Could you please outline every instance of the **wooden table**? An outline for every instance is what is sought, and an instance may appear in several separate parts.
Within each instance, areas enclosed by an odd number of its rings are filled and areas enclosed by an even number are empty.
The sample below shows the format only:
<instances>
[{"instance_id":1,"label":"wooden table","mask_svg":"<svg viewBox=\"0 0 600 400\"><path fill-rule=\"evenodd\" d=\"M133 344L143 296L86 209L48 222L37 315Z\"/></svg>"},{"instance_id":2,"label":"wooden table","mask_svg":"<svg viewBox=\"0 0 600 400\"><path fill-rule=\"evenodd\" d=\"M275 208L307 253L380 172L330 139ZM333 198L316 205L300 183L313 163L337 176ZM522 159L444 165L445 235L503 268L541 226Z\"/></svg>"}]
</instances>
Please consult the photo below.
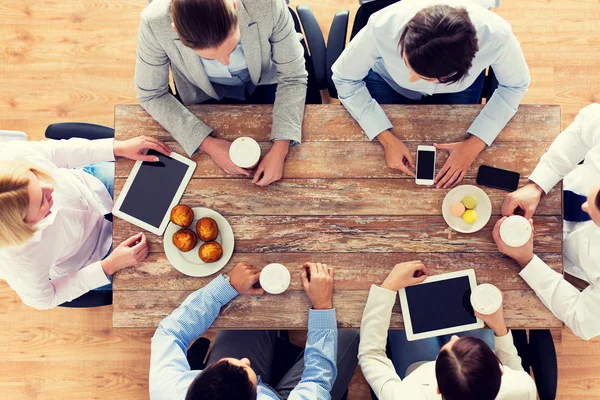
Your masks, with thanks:
<instances>
[{"instance_id":1,"label":"wooden table","mask_svg":"<svg viewBox=\"0 0 600 400\"><path fill-rule=\"evenodd\" d=\"M227 272L239 261L247 261L258 267L274 262L284 263L292 272L292 285L284 295L239 296L223 308L213 327L233 329L306 329L309 303L300 286L301 264L308 260L337 266L334 299L339 327L358 328L371 283L381 283L396 263L417 259L423 260L431 275L470 268L475 269L478 283L491 282L505 292L505 316L511 328L554 328L563 326L518 275L519 266L498 252L490 233L499 216L505 192L484 188L492 200L493 215L487 226L476 234L460 234L446 226L440 211L442 200L448 191L414 185L414 180L386 167L382 145L369 142L358 125L341 105L308 105L305 112L302 145L290 149L282 181L264 188L256 186L247 178L227 176L204 153L195 157L199 166L182 200L185 204L215 209L229 220L236 238L234 255L222 272ZM215 277L195 278L184 276L171 266L165 256L161 237L146 233L150 244L150 256L140 266L120 271L114 278L114 300L113 327L153 328L192 292L204 286ZM479 165L485 164L516 171L526 178L560 130L560 107L550 105L523 105L495 143L478 157L463 183L474 184ZM460 140L482 107L474 106L383 106L397 133L415 155L417 144L441 143ZM264 154L270 148L271 106L220 106L198 105L189 108L215 129L218 137L233 140L240 136L250 136L260 142ZM556 271L562 272L562 190L558 186L541 201L535 220L535 252ZM154 136L169 143L175 151L184 154L181 147L138 105L117 105L115 111L115 138L125 139L141 135ZM114 219L114 245L140 230L122 220ZM117 196L133 165L130 160L117 161L115 189ZM391 319L392 328L404 328L398 301ZM437 170L444 164L447 153L442 151L438 153Z\"/></svg>"}]
</instances>

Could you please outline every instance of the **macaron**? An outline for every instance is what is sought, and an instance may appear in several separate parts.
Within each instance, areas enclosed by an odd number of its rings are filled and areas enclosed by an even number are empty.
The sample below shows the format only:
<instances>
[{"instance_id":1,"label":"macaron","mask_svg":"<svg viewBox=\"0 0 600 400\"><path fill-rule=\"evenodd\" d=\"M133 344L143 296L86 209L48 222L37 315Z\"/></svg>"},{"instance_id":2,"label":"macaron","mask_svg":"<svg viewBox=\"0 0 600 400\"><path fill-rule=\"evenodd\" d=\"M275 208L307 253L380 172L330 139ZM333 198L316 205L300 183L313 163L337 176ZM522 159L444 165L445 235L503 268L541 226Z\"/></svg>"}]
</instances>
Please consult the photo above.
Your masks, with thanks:
<instances>
[{"instance_id":1,"label":"macaron","mask_svg":"<svg viewBox=\"0 0 600 400\"><path fill-rule=\"evenodd\" d=\"M456 202L451 206L450 210L453 215L457 217L462 217L466 209L462 202Z\"/></svg>"},{"instance_id":2,"label":"macaron","mask_svg":"<svg viewBox=\"0 0 600 400\"><path fill-rule=\"evenodd\" d=\"M474 209L477 205L477 201L476 197L472 195L467 195L462 201L463 205L467 208L465 209Z\"/></svg>"},{"instance_id":3,"label":"macaron","mask_svg":"<svg viewBox=\"0 0 600 400\"><path fill-rule=\"evenodd\" d=\"M466 210L462 217L464 221L470 224L472 224L477 220L478 216L476 211L474 210Z\"/></svg>"}]
</instances>

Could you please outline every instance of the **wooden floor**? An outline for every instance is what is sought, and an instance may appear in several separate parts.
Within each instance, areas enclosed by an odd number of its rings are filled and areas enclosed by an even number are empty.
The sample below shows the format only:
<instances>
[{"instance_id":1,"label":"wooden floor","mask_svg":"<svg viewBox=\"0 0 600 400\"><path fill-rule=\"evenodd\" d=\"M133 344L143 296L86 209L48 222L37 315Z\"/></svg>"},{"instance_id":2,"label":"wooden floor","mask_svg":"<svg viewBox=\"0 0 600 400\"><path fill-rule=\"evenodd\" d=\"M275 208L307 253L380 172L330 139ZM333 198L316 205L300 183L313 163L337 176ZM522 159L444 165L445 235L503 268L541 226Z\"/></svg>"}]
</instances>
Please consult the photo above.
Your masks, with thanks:
<instances>
[{"instance_id":1,"label":"wooden floor","mask_svg":"<svg viewBox=\"0 0 600 400\"><path fill-rule=\"evenodd\" d=\"M145 6L146 0L0 0L0 77L0 128L26 131L32 140L41 138L48 124L63 121L80 121L113 125L113 104L136 102L133 84L136 38L140 10ZM89 310L58 309L47 311L36 311L22 305L16 295L2 281L0 290L0 399L147 399L147 379L151 331L111 329L111 307ZM510 22L521 43L531 71L532 85L525 98L525 103L549 103L562 105L564 127L572 121L578 110L591 102L600 101L600 0L504 0L498 13ZM561 342L557 343L560 367L559 399L600 399L600 340L585 343L564 328ZM326 28L337 10L347 7L353 14L357 7L356 0L293 0L292 5L307 4L312 7L322 27ZM350 400L367 399L366 386L357 373Z\"/></svg>"}]
</instances>

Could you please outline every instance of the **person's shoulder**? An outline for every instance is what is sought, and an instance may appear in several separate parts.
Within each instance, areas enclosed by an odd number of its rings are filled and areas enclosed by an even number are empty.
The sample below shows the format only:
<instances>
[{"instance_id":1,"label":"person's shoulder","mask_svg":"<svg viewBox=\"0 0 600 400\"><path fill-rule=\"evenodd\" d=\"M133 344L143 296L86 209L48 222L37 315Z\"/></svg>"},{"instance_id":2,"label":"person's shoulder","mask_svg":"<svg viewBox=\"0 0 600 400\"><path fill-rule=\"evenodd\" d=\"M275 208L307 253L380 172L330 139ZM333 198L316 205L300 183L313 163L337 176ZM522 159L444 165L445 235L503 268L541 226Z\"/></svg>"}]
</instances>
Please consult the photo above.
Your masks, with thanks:
<instances>
[{"instance_id":1,"label":"person's shoulder","mask_svg":"<svg viewBox=\"0 0 600 400\"><path fill-rule=\"evenodd\" d=\"M497 397L500 400L505 400L517 398L535 398L537 392L535 382L531 376L526 371L517 371L505 366L503 368L504 372L502 378L501 387Z\"/></svg>"},{"instance_id":2,"label":"person's shoulder","mask_svg":"<svg viewBox=\"0 0 600 400\"><path fill-rule=\"evenodd\" d=\"M513 33L511 24L499 15L477 3L468 3L465 7L473 24L477 31L478 37L480 40L491 41L499 41L503 42L514 34Z\"/></svg>"},{"instance_id":3,"label":"person's shoulder","mask_svg":"<svg viewBox=\"0 0 600 400\"><path fill-rule=\"evenodd\" d=\"M580 110L579 114L586 117L600 118L600 104L598 103L591 103Z\"/></svg>"},{"instance_id":4,"label":"person's shoulder","mask_svg":"<svg viewBox=\"0 0 600 400\"><path fill-rule=\"evenodd\" d=\"M280 15L282 11L289 12L285 2L281 0L238 0L238 7L242 7L254 21L259 22L264 21L266 18L272 21L275 15Z\"/></svg>"},{"instance_id":5,"label":"person's shoulder","mask_svg":"<svg viewBox=\"0 0 600 400\"><path fill-rule=\"evenodd\" d=\"M170 21L170 14L171 0L153 0L149 5L144 8L141 13L141 19L149 23L152 23L158 21Z\"/></svg>"}]
</instances>

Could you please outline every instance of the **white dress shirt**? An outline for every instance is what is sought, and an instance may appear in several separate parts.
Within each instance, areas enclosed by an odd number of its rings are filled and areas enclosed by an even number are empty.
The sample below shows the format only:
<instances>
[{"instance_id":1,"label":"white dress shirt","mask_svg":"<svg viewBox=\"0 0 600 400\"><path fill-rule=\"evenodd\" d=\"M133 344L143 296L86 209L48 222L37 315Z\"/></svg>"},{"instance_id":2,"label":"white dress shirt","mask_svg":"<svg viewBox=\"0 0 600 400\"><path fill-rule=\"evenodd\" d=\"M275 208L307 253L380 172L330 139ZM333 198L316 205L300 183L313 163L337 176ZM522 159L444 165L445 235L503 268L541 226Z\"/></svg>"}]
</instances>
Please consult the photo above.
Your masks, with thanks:
<instances>
[{"instance_id":1,"label":"white dress shirt","mask_svg":"<svg viewBox=\"0 0 600 400\"><path fill-rule=\"evenodd\" d=\"M397 297L397 292L391 291L372 284L361 322L359 353L359 363L365 378L377 396L379 400L399 400L403 399L418 400L442 399L441 395L437 393L437 384L434 361L423 364L403 380L397 375L393 364L386 354L386 343L390 322L392 310ZM534 380L522 369L521 360L513 343L512 335L509 331L507 335L495 338L495 352L502 364L503 372L502 381L497 400L535 400L537 395Z\"/></svg>"},{"instance_id":2,"label":"white dress shirt","mask_svg":"<svg viewBox=\"0 0 600 400\"><path fill-rule=\"evenodd\" d=\"M590 286L582 292L563 279L562 275L555 272L536 256L520 273L523 278L533 289L547 307L579 336L587 340L600 335L600 284L600 228L592 221L574 223L564 221L563 232L564 271L589 282ZM547 193L564 177L563 188L586 197L592 187L600 182L600 104L594 103L582 109L572 124L558 136L549 149L542 157L529 179L537 184ZM583 165L577 165L585 158Z\"/></svg>"},{"instance_id":3,"label":"white dress shirt","mask_svg":"<svg viewBox=\"0 0 600 400\"><path fill-rule=\"evenodd\" d=\"M468 132L482 139L487 145L491 144L515 113L529 86L530 78L528 69L522 50L508 22L480 5L467 0L404 0L385 8L371 16L366 27L361 30L349 44L332 68L334 81L341 101L371 140L383 131L393 128L391 123L380 106L371 96L363 80L372 68L391 86L409 98L412 92L420 96L441 93L455 93L468 89L487 66L492 66L499 83L498 88L469 128ZM418 12L427 7L439 4L465 8L477 32L479 50L476 54L468 75L461 81L451 84L429 82L421 79L415 82L409 82L409 70L400 54L399 41L405 26Z\"/></svg>"},{"instance_id":4,"label":"white dress shirt","mask_svg":"<svg viewBox=\"0 0 600 400\"><path fill-rule=\"evenodd\" d=\"M73 168L97 162L114 160L112 139L97 140L71 139L67 141L13 142L3 143L0 160L23 160L31 163L50 174L54 180L55 190L53 194L54 203L50 214L36 225L37 231L32 239L23 246L0 249L0 275L17 293L25 304L40 309L48 309L76 298L90 290L110 283L99 263L110 249L112 238L112 224L103 217L110 213L113 205L111 196L101 181L83 171Z\"/></svg>"}]
</instances>

